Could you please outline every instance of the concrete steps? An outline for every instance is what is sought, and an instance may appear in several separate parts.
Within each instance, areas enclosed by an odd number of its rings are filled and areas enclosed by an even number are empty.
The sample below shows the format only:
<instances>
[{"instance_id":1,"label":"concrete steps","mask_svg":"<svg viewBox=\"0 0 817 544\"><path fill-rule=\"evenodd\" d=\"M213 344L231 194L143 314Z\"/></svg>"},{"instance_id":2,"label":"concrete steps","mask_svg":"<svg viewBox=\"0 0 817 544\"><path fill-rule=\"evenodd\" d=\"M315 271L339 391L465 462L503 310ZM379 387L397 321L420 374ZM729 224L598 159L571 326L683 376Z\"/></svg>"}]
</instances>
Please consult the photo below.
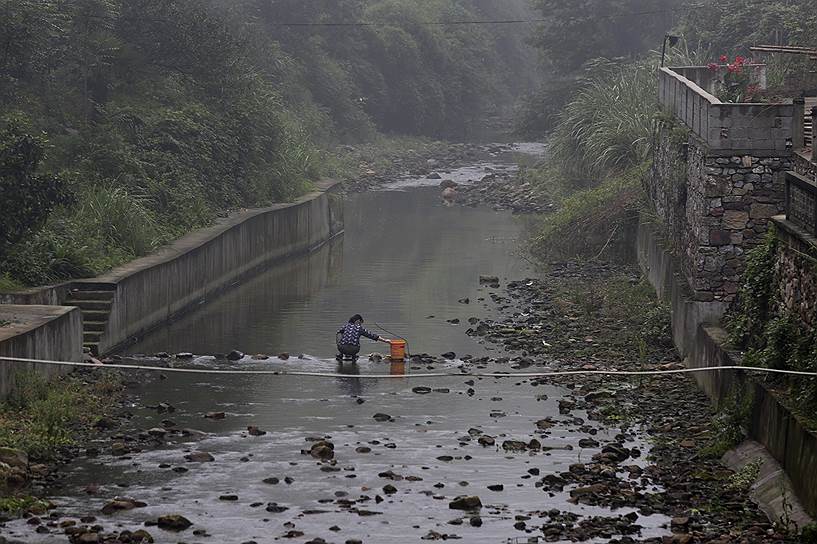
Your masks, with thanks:
<instances>
[{"instance_id":1,"label":"concrete steps","mask_svg":"<svg viewBox=\"0 0 817 544\"><path fill-rule=\"evenodd\" d=\"M83 318L83 346L89 349L93 355L99 355L99 346L106 329L112 307L115 291L115 286L102 284L89 284L74 288L70 291L64 305L79 307Z\"/></svg>"}]
</instances>

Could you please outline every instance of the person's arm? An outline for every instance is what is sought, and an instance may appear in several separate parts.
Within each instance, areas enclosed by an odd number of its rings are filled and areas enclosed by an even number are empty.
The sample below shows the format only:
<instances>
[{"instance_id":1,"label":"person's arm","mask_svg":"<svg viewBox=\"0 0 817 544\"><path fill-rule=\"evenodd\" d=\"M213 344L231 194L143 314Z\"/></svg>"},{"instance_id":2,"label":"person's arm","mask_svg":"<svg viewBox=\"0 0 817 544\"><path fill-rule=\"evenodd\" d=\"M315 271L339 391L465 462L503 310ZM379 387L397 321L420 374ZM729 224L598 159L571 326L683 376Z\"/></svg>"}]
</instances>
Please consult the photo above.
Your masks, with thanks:
<instances>
[{"instance_id":1,"label":"person's arm","mask_svg":"<svg viewBox=\"0 0 817 544\"><path fill-rule=\"evenodd\" d=\"M366 337L376 341L384 342L388 343L390 341L361 327L361 335L366 336Z\"/></svg>"}]
</instances>

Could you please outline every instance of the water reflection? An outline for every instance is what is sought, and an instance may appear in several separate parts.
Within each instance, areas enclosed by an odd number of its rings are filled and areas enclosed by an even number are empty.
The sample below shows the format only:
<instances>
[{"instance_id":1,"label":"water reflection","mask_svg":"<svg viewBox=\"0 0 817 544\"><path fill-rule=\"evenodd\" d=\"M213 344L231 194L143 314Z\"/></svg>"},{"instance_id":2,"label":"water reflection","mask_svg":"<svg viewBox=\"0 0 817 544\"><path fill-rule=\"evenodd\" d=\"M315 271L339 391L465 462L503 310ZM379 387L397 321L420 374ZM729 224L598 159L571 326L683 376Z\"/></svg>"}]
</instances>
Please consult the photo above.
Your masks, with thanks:
<instances>
[{"instance_id":1,"label":"water reflection","mask_svg":"<svg viewBox=\"0 0 817 544\"><path fill-rule=\"evenodd\" d=\"M359 378L339 378L335 380L340 386L341 391L342 391L350 396L355 397L362 395L364 391L364 381ZM337 373L351 376L360 375L360 369L357 362L345 362L337 364Z\"/></svg>"},{"instance_id":2,"label":"water reflection","mask_svg":"<svg viewBox=\"0 0 817 544\"><path fill-rule=\"evenodd\" d=\"M129 349L128 353L144 353L189 351L198 354L225 353L235 348L246 353L302 353L327 358L335 356L334 331L354 313L363 314L367 328L385 335L376 323L410 340L413 352L438 354L450 351L475 355L486 351L475 339L464 334L468 318L480 314L482 303L490 301L491 289L478 283L480 274L495 275L503 279L517 279L531 273L527 263L518 256L518 243L523 225L509 214L486 209L442 206L436 186L400 191L389 191L350 195L345 204L346 236L314 254L274 267ZM364 341L361 353L366 354L383 346ZM457 302L468 298L471 304Z\"/></svg>"}]
</instances>

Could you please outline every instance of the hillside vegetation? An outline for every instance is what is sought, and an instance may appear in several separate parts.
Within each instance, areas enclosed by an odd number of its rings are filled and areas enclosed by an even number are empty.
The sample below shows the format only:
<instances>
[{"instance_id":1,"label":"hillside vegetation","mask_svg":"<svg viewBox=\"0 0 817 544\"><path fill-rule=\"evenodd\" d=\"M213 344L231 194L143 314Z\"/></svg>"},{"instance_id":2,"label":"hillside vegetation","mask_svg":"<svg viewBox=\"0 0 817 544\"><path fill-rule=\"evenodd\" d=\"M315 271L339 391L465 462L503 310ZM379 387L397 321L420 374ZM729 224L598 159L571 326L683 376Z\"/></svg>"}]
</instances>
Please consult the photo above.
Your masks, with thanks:
<instances>
[{"instance_id":1,"label":"hillside vegetation","mask_svg":"<svg viewBox=\"0 0 817 544\"><path fill-rule=\"evenodd\" d=\"M524 0L497 3L484 0L144 0L0 0L0 287L7 289L93 275L147 252L189 230L207 224L225 210L287 200L302 192L327 169L320 150L339 143L373 140L383 133L466 139L478 130L479 119L504 109L531 79L531 59L521 36L490 25L431 25L427 22L521 17L527 13ZM377 23L350 27L349 22Z\"/></svg>"},{"instance_id":2,"label":"hillside vegetation","mask_svg":"<svg viewBox=\"0 0 817 544\"><path fill-rule=\"evenodd\" d=\"M615 0L607 3L604 13L594 13L585 0L567 4L549 0L536 0L544 20L536 40L552 71L563 76L551 83L548 79L528 103L528 112L520 125L524 133L548 133L551 149L550 161L524 174L540 191L561 202L560 212L545 218L533 238L533 252L544 261L558 254L590 258L607 257L618 247L629 244L628 236L642 208L641 177L649 170L655 126L664 120L657 101L657 70L660 65L663 36L668 32L681 38L676 45L667 48L666 65L705 65L723 56L751 56L750 45L782 43L807 46L817 43L817 36L811 31L817 24L817 1L790 2L786 1L730 0L707 5L685 0ZM796 88L799 75L809 73L801 56L769 55L763 59L769 66L769 85ZM633 32L632 28L647 29L643 32Z\"/></svg>"}]
</instances>

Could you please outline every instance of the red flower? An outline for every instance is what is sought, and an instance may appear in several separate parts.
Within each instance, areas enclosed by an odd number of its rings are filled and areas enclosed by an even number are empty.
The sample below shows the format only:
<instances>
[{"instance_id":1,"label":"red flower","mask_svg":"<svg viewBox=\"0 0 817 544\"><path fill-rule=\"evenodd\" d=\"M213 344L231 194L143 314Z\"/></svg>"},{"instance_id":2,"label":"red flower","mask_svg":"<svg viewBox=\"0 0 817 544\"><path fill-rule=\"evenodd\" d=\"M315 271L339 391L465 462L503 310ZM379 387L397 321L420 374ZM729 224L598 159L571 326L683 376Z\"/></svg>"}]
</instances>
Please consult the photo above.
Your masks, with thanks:
<instances>
[{"instance_id":1,"label":"red flower","mask_svg":"<svg viewBox=\"0 0 817 544\"><path fill-rule=\"evenodd\" d=\"M719 65L715 63L709 63L708 65L708 69L713 72L714 72L718 71L719 67Z\"/></svg>"},{"instance_id":2,"label":"red flower","mask_svg":"<svg viewBox=\"0 0 817 544\"><path fill-rule=\"evenodd\" d=\"M728 61L728 57L725 55L721 55L719 59L721 63L724 63Z\"/></svg>"},{"instance_id":3,"label":"red flower","mask_svg":"<svg viewBox=\"0 0 817 544\"><path fill-rule=\"evenodd\" d=\"M738 65L742 65L744 64L746 60L745 57L740 56L736 56L735 59L735 64Z\"/></svg>"},{"instance_id":4,"label":"red flower","mask_svg":"<svg viewBox=\"0 0 817 544\"><path fill-rule=\"evenodd\" d=\"M730 73L740 73L741 71L741 66L737 64L729 64L727 67L727 71Z\"/></svg>"}]
</instances>

